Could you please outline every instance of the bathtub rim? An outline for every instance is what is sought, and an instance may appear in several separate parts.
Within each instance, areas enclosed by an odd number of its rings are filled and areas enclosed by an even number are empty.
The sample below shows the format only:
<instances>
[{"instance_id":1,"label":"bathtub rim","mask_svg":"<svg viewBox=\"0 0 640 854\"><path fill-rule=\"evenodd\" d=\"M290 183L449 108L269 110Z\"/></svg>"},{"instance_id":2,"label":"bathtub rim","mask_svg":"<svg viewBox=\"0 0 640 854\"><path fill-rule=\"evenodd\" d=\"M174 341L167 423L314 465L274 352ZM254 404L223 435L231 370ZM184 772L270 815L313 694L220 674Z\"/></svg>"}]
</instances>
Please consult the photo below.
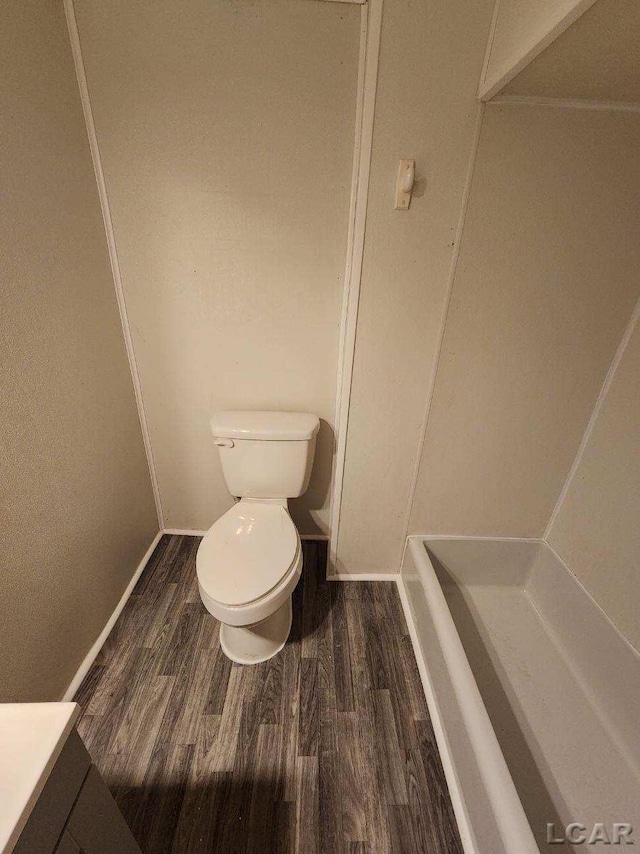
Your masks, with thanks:
<instances>
[{"instance_id":1,"label":"bathtub rim","mask_svg":"<svg viewBox=\"0 0 640 854\"><path fill-rule=\"evenodd\" d=\"M493 727L426 546L426 540L441 539L496 540L543 543L542 540L532 538L466 537L413 535L407 538L402 567L396 581L419 670L465 854L483 854L475 835L464 791L461 784L436 691L419 638L413 610L403 577L408 550L418 575L443 659L445 663L463 724L468 734L469 740L501 840L505 851L517 851L521 854L539 854L539 849Z\"/></svg>"}]
</instances>

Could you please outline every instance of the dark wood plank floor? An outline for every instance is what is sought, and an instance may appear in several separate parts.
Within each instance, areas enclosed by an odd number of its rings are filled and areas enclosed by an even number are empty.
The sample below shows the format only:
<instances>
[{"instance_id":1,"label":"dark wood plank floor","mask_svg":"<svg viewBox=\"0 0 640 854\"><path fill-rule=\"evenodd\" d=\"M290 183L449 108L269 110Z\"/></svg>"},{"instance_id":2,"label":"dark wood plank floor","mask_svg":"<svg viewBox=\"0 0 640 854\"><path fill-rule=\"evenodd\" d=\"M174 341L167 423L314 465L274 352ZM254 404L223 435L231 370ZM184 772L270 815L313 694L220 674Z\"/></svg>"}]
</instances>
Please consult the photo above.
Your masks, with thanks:
<instances>
[{"instance_id":1,"label":"dark wood plank floor","mask_svg":"<svg viewBox=\"0 0 640 854\"><path fill-rule=\"evenodd\" d=\"M328 582L324 579L325 543L304 542L304 576L294 595L294 625L284 651L267 663L246 667L232 665L219 649L218 624L200 602L195 575L195 558L199 538L164 535L76 699L84 710L78 729L145 854L160 852L261 852L304 852L428 852L432 854L461 854L462 850L413 652L395 585L391 582Z\"/></svg>"}]
</instances>

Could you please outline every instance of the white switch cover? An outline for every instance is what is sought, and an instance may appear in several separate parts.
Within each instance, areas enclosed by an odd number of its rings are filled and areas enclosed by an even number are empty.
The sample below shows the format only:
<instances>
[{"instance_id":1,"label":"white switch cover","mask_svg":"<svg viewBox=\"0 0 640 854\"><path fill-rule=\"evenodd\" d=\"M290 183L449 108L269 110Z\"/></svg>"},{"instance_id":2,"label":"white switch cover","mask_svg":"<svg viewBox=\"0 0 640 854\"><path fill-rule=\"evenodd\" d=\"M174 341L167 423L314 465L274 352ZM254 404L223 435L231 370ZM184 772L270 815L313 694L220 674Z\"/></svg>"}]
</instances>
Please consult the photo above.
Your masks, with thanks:
<instances>
[{"instance_id":1,"label":"white switch cover","mask_svg":"<svg viewBox=\"0 0 640 854\"><path fill-rule=\"evenodd\" d=\"M395 210L408 210L410 205L415 175L415 160L409 159L401 159L399 163L396 185L395 200Z\"/></svg>"}]
</instances>

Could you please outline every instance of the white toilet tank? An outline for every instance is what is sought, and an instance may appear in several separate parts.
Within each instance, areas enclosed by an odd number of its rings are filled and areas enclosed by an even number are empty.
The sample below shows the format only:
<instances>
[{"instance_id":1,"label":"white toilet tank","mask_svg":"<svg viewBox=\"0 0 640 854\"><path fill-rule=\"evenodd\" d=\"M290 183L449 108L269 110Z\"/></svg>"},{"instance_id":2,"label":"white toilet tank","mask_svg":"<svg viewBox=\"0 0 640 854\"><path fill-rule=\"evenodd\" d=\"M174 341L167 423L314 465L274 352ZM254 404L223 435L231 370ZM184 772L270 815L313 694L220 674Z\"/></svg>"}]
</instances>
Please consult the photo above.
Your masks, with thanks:
<instances>
[{"instance_id":1,"label":"white toilet tank","mask_svg":"<svg viewBox=\"0 0 640 854\"><path fill-rule=\"evenodd\" d=\"M264 498L290 498L302 495L307 488L311 472L319 423L318 416L305 413L261 411L223 411L214 414L210 423L215 443L218 447L224 476L230 493L237 497Z\"/></svg>"}]
</instances>

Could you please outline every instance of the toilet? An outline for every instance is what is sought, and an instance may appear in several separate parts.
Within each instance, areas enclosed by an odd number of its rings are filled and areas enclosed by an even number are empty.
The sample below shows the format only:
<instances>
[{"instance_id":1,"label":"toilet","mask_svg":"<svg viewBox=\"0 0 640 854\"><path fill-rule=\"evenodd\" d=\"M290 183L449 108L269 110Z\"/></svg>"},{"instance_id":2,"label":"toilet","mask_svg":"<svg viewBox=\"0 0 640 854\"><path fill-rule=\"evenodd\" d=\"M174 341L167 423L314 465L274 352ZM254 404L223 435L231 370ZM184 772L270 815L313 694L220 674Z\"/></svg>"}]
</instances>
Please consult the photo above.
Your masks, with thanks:
<instances>
[{"instance_id":1,"label":"toilet","mask_svg":"<svg viewBox=\"0 0 640 854\"><path fill-rule=\"evenodd\" d=\"M196 566L199 590L204 606L220 623L220 641L223 652L233 661L242 664L258 663L273 657L284 647L290 632L292 617L292 593L302 573L302 554L300 537L288 511L287 499L302 495L307 488L312 467L319 419L313 414L264 411L225 411L214 414L210 423L215 443L218 447L224 478L231 494L240 500L210 527L198 548Z\"/></svg>"}]
</instances>

